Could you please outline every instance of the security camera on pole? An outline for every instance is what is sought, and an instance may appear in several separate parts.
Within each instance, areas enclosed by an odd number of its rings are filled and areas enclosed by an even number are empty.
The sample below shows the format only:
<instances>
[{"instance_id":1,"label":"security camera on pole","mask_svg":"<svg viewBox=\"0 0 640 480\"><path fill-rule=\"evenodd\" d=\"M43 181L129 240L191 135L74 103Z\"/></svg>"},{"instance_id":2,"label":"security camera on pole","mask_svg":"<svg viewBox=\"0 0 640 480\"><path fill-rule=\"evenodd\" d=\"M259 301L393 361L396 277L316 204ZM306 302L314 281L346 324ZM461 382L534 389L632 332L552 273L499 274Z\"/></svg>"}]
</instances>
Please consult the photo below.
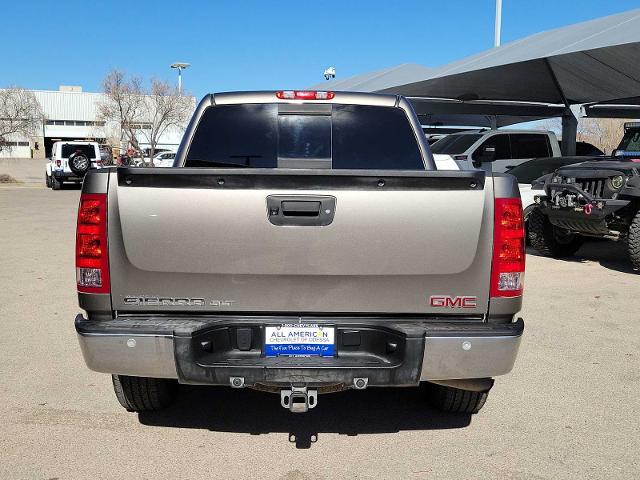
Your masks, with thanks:
<instances>
[{"instance_id":1,"label":"security camera on pole","mask_svg":"<svg viewBox=\"0 0 640 480\"><path fill-rule=\"evenodd\" d=\"M324 76L325 80L329 80L335 78L336 74L336 70L335 67L332 66L324 70Z\"/></svg>"}]
</instances>

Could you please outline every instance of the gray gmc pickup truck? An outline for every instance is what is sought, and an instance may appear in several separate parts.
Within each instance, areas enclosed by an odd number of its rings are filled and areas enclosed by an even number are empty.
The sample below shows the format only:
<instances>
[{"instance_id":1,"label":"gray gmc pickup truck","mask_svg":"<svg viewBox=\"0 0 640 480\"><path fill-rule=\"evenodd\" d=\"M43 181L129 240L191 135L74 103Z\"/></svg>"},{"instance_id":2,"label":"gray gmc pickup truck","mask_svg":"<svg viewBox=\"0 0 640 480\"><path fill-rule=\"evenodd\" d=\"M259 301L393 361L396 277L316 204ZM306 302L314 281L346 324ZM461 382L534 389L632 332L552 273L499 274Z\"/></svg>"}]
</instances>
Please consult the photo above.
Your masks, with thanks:
<instances>
[{"instance_id":1,"label":"gray gmc pickup truck","mask_svg":"<svg viewBox=\"0 0 640 480\"><path fill-rule=\"evenodd\" d=\"M84 181L78 213L76 270L79 305L87 313L76 315L75 324L85 361L95 371L112 374L116 396L125 409L138 412L165 408L175 399L179 384L247 387L279 394L281 405L293 412L304 412L317 406L319 394L352 388L421 386L430 404L448 412L475 413L483 406L495 376L506 374L513 368L524 326L517 314L521 308L525 259L522 208L514 177L477 171L437 171L426 140L408 100L397 96L339 92L280 91L207 95L199 104L177 153L174 168L107 168L89 172Z\"/></svg>"}]
</instances>

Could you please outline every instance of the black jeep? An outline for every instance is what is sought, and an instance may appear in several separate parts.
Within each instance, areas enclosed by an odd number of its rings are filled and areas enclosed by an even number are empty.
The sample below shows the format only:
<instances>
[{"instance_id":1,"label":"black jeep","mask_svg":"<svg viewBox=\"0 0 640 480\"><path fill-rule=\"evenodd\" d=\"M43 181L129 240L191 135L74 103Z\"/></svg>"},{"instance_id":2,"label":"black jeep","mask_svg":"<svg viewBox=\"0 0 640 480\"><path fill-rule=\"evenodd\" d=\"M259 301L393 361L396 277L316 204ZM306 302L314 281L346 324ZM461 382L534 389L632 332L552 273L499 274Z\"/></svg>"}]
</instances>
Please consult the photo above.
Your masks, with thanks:
<instances>
[{"instance_id":1,"label":"black jeep","mask_svg":"<svg viewBox=\"0 0 640 480\"><path fill-rule=\"evenodd\" d=\"M611 157L601 157L560 168L553 173L540 178L536 182L543 184L545 194L536 197L536 206L529 216L529 238L532 246L542 255L554 257L563 257L572 255L579 249L585 236L603 238L627 242L629 257L634 269L640 269L640 122L625 123L625 132L620 144Z\"/></svg>"}]
</instances>

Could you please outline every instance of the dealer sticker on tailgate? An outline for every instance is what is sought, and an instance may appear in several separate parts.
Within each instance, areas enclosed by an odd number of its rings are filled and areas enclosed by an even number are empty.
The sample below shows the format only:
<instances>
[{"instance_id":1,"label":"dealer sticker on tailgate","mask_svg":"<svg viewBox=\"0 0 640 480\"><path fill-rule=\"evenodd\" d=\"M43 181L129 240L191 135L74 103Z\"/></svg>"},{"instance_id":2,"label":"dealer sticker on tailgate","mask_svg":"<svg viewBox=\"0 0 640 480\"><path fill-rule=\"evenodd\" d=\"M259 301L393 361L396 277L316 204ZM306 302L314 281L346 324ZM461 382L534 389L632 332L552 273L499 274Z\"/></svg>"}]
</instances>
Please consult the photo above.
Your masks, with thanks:
<instances>
[{"instance_id":1,"label":"dealer sticker on tailgate","mask_svg":"<svg viewBox=\"0 0 640 480\"><path fill-rule=\"evenodd\" d=\"M331 327L305 324L286 324L277 326L269 326L265 327L265 356L333 356L335 351L335 328Z\"/></svg>"}]
</instances>

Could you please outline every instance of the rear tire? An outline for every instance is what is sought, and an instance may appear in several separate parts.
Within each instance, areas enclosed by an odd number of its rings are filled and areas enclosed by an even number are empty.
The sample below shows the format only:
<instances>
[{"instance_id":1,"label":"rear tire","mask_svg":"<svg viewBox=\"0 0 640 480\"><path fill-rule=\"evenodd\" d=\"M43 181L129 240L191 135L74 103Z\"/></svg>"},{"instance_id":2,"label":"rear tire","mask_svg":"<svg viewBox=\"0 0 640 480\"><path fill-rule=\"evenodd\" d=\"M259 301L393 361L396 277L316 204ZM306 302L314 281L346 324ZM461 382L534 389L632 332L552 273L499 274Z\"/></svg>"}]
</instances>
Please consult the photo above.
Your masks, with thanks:
<instances>
[{"instance_id":1,"label":"rear tire","mask_svg":"<svg viewBox=\"0 0 640 480\"><path fill-rule=\"evenodd\" d=\"M69 157L68 162L69 167L77 176L82 177L86 174L90 167L90 161L87 156L82 153L74 153Z\"/></svg>"},{"instance_id":2,"label":"rear tire","mask_svg":"<svg viewBox=\"0 0 640 480\"><path fill-rule=\"evenodd\" d=\"M628 237L628 253L632 266L636 270L640 270L640 209L636 214L632 220L629 228Z\"/></svg>"},{"instance_id":3,"label":"rear tire","mask_svg":"<svg viewBox=\"0 0 640 480\"><path fill-rule=\"evenodd\" d=\"M46 174L45 176L46 178L46 184L47 188L51 188L52 187L52 183L51 178L50 176Z\"/></svg>"},{"instance_id":4,"label":"rear tire","mask_svg":"<svg viewBox=\"0 0 640 480\"><path fill-rule=\"evenodd\" d=\"M528 218L529 239L532 247L538 251L541 255L555 258L559 258L571 256L577 252L582 245L583 239L578 235L552 225L546 216L545 216L537 206L531 212Z\"/></svg>"},{"instance_id":5,"label":"rear tire","mask_svg":"<svg viewBox=\"0 0 640 480\"><path fill-rule=\"evenodd\" d=\"M112 375L112 380L115 393L119 402L127 411L134 412L158 411L171 405L174 401L176 397L178 384L175 380L128 376L120 375Z\"/></svg>"},{"instance_id":6,"label":"rear tire","mask_svg":"<svg viewBox=\"0 0 640 480\"><path fill-rule=\"evenodd\" d=\"M63 182L63 181L58 180L55 176L52 176L51 179L51 188L54 190L60 190L62 186Z\"/></svg>"},{"instance_id":7,"label":"rear tire","mask_svg":"<svg viewBox=\"0 0 640 480\"><path fill-rule=\"evenodd\" d=\"M485 404L489 391L479 392L460 389L452 387L425 382L424 386L429 404L441 411L448 413L453 413L474 414L479 412Z\"/></svg>"},{"instance_id":8,"label":"rear tire","mask_svg":"<svg viewBox=\"0 0 640 480\"><path fill-rule=\"evenodd\" d=\"M523 217L525 224L525 244L526 246L530 246L531 244L529 236L529 217L533 209L536 208L535 205L531 205L527 207L526 207L523 212Z\"/></svg>"}]
</instances>

